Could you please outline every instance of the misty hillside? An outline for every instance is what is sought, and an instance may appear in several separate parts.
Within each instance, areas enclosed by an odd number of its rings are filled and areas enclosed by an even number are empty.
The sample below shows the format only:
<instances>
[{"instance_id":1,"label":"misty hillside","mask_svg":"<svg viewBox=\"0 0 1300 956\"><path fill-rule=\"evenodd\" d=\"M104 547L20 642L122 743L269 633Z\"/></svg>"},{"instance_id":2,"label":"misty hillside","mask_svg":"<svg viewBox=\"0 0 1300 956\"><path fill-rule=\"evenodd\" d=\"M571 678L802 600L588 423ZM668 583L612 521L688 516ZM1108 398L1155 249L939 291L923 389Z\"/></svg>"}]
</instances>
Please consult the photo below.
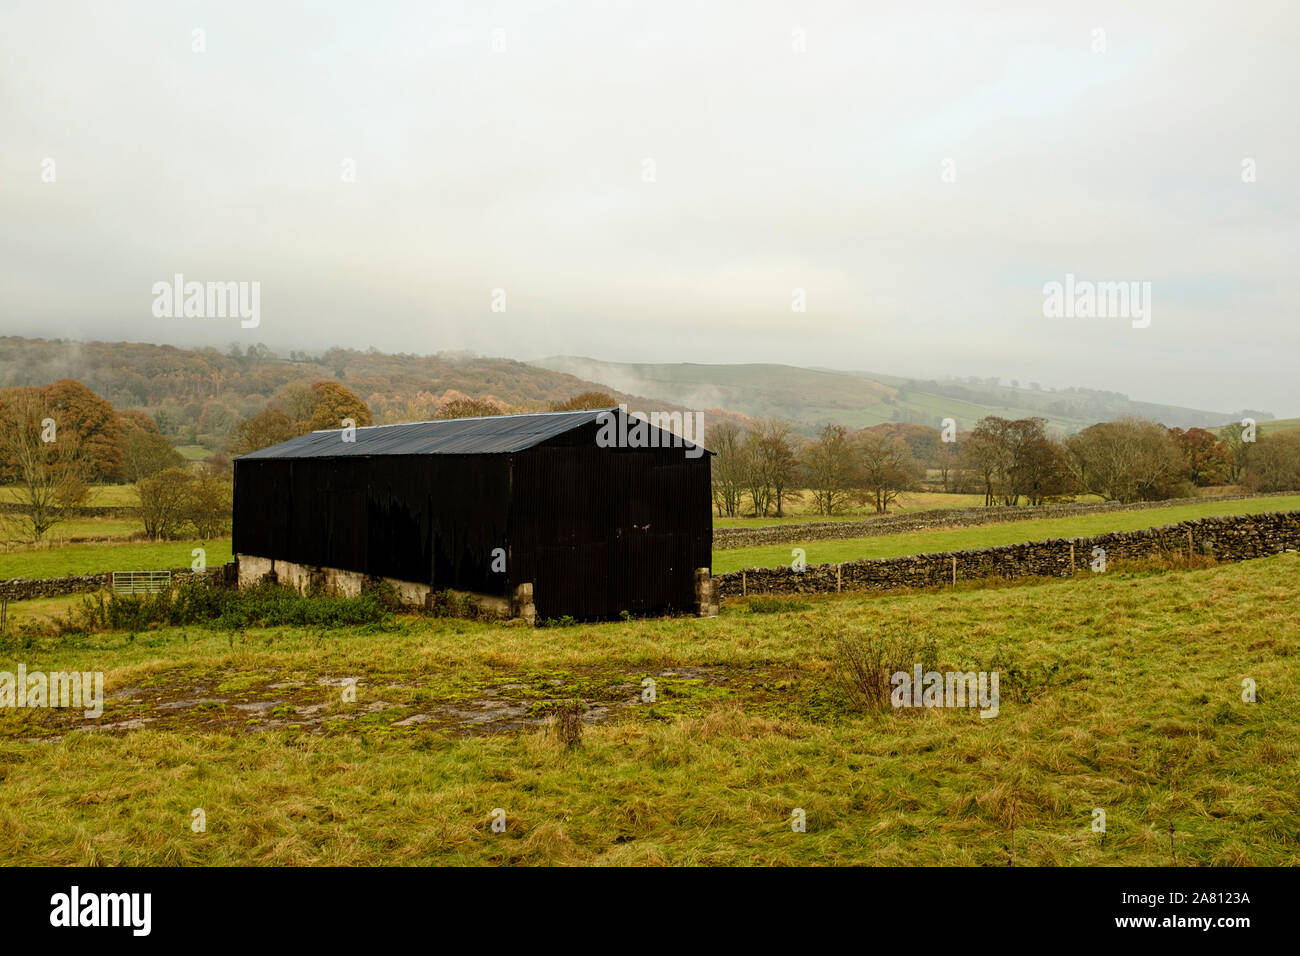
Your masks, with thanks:
<instances>
[{"instance_id":1,"label":"misty hillside","mask_svg":"<svg viewBox=\"0 0 1300 956\"><path fill-rule=\"evenodd\" d=\"M857 429L890 421L938 426L943 418L952 416L963 430L987 414L1008 417L1042 416L1057 428L1068 433L1097 422L1131 416L1148 418L1176 427L1215 426L1238 420L1244 412L1219 412L1136 401L1118 393L1079 388L1053 390L1027 384L1016 388L988 379L921 381L874 373L801 368L783 365L626 364L569 356L554 356L532 363L540 367L569 374L613 388L661 399L668 397L694 407L725 407L752 417L776 416L797 421L805 432L829 421ZM1273 417L1266 411L1248 413L1260 420Z\"/></svg>"},{"instance_id":2,"label":"misty hillside","mask_svg":"<svg viewBox=\"0 0 1300 956\"><path fill-rule=\"evenodd\" d=\"M540 411L585 391L613 391L613 398L643 410L651 398L609 389L573 376L513 360L448 353L432 355L393 354L332 348L315 355L297 352L281 357L263 346L188 349L165 345L118 342L81 342L0 336L0 387L45 385L63 378L77 379L120 409L140 408L159 420L165 433L176 435L187 429L214 445L236 419L256 415L283 386L329 379L340 381L369 404L378 424L427 418L430 398L452 392L475 398L495 400L510 411ZM661 398L651 410L668 410L689 406ZM730 417L720 411L709 416L713 420Z\"/></svg>"}]
</instances>

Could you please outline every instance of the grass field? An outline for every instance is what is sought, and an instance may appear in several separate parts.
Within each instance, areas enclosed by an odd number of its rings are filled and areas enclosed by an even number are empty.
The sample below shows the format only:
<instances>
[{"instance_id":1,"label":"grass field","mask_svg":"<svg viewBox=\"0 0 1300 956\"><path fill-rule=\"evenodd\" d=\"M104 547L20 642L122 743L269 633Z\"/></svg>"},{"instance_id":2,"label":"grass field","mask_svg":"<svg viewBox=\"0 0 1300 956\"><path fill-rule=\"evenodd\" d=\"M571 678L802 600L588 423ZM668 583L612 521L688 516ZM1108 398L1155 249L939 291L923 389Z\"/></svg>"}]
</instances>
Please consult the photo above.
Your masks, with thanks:
<instances>
[{"instance_id":1,"label":"grass field","mask_svg":"<svg viewBox=\"0 0 1300 956\"><path fill-rule=\"evenodd\" d=\"M874 508L856 506L844 513L829 517L812 511L812 493L806 491L801 493L801 499L787 502L784 506L787 513L782 517L739 517L735 518L717 517L716 510L713 520L714 528L755 527L794 523L861 520L875 515ZM976 494L956 494L937 492L905 492L900 495L898 501L890 507L890 514L935 509L977 507L983 505L983 496Z\"/></svg>"},{"instance_id":2,"label":"grass field","mask_svg":"<svg viewBox=\"0 0 1300 956\"><path fill-rule=\"evenodd\" d=\"M1259 422L1258 431L1262 434L1270 434L1275 432L1279 432L1300 429L1300 418L1293 418Z\"/></svg>"},{"instance_id":3,"label":"grass field","mask_svg":"<svg viewBox=\"0 0 1300 956\"><path fill-rule=\"evenodd\" d=\"M717 619L682 618L541 629L409 617L365 629L251 629L234 634L194 628L9 641L1 646L0 669L105 670L108 701L99 722L66 710L5 709L0 714L0 857L13 864L766 864L1167 865L1300 864L1300 631L1295 612L1300 556L1289 555L1192 571L1109 574L1004 587L870 597L827 595L769 614L731 603ZM834 687L833 633L871 634L886 628L930 635L939 648L939 669L996 667L1003 675L1000 713L990 720L966 710L893 711L876 718L852 712ZM564 698L584 700L589 721L578 749L563 749L547 725L548 708ZM1106 839L1090 830L1095 807L1107 811ZM657 703L638 699L645 677L657 680ZM1246 676L1258 682L1257 703L1240 699ZM356 677L356 702L345 702L338 684ZM807 833L791 832L794 808L806 811ZM191 831L192 810L204 810L207 832ZM493 834L489 819L500 807L508 829Z\"/></svg>"},{"instance_id":4,"label":"grass field","mask_svg":"<svg viewBox=\"0 0 1300 956\"><path fill-rule=\"evenodd\" d=\"M880 558L941 551L986 547L1035 540L1082 536L1113 531L1135 530L1213 515L1226 515L1300 509L1300 495L1200 503L1188 505L1062 518L1041 518L972 527L910 532L859 538L816 541L713 551L713 572L717 574L752 567L772 567L791 564L793 547L804 547L808 564L834 563L865 558Z\"/></svg>"},{"instance_id":5,"label":"grass field","mask_svg":"<svg viewBox=\"0 0 1300 956\"><path fill-rule=\"evenodd\" d=\"M760 527L800 523L835 521L855 521L876 516L874 509L856 504L845 512L830 517L814 512L812 493L804 490L801 499L791 501L785 505L786 514L781 517L744 517L732 518L718 517L715 510L713 521L715 528ZM899 514L926 510L983 507L983 494L964 494L922 491L901 493L897 502L890 506L888 514ZM1206 499L1247 493L1244 488L1237 486L1217 486L1197 490ZM1074 500L1078 503L1100 503L1103 499L1095 495L1079 495Z\"/></svg>"},{"instance_id":6,"label":"grass field","mask_svg":"<svg viewBox=\"0 0 1300 956\"><path fill-rule=\"evenodd\" d=\"M126 541L130 536L143 532L143 524L138 518L79 518L63 521L54 526L40 543L34 543L30 540L27 523L15 519L14 515L4 515L0 522L0 547L10 550L23 550L65 546L71 539L100 538Z\"/></svg>"},{"instance_id":7,"label":"grass field","mask_svg":"<svg viewBox=\"0 0 1300 956\"><path fill-rule=\"evenodd\" d=\"M139 505L139 500L133 485L91 485L85 504L89 506L104 507L135 507ZM22 490L12 485L2 485L0 489L0 501L16 502L22 500Z\"/></svg>"},{"instance_id":8,"label":"grass field","mask_svg":"<svg viewBox=\"0 0 1300 956\"><path fill-rule=\"evenodd\" d=\"M212 566L231 561L231 539L225 538L211 541L184 541L74 544L52 549L25 550L0 553L0 579L17 578L46 578L124 570L159 570L189 567L192 561L191 550L197 547L205 547L207 565Z\"/></svg>"}]
</instances>

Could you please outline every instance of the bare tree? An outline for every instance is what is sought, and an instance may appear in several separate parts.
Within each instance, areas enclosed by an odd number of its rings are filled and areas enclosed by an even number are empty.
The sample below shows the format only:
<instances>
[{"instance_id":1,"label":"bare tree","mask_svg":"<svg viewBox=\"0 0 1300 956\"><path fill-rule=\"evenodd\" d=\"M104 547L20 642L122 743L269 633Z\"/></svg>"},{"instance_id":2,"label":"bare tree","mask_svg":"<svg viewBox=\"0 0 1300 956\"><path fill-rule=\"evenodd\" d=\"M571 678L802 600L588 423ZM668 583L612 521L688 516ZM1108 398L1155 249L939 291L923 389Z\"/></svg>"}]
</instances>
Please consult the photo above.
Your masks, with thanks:
<instances>
[{"instance_id":1,"label":"bare tree","mask_svg":"<svg viewBox=\"0 0 1300 956\"><path fill-rule=\"evenodd\" d=\"M753 424L745 433L742 449L744 483L754 506L754 514L761 517L767 514L774 503L777 516L782 515L784 499L790 496L790 486L795 483L797 472L797 460L794 447L793 426L789 422L777 419L767 419Z\"/></svg>"},{"instance_id":2,"label":"bare tree","mask_svg":"<svg viewBox=\"0 0 1300 956\"><path fill-rule=\"evenodd\" d=\"M1001 455L1001 450L997 437L989 430L978 426L961 442L960 459L963 468L978 484L984 495L984 506L991 506L996 503L995 492L995 483L999 474Z\"/></svg>"},{"instance_id":3,"label":"bare tree","mask_svg":"<svg viewBox=\"0 0 1300 956\"><path fill-rule=\"evenodd\" d=\"M856 443L860 464L860 478L869 500L874 500L875 513L884 514L901 491L914 488L919 482L922 469L905 443L899 439L877 432L866 432L859 436Z\"/></svg>"},{"instance_id":4,"label":"bare tree","mask_svg":"<svg viewBox=\"0 0 1300 956\"><path fill-rule=\"evenodd\" d=\"M140 502L139 513L146 533L151 540L159 541L176 536L195 509L193 497L196 479L192 473L183 468L167 468L150 477L137 482L135 489Z\"/></svg>"},{"instance_id":5,"label":"bare tree","mask_svg":"<svg viewBox=\"0 0 1300 956\"><path fill-rule=\"evenodd\" d=\"M711 464L711 481L714 500L719 516L735 517L740 509L740 502L746 483L745 469L744 439L738 426L731 422L725 421L710 429L710 447L714 454Z\"/></svg>"},{"instance_id":6,"label":"bare tree","mask_svg":"<svg viewBox=\"0 0 1300 956\"><path fill-rule=\"evenodd\" d=\"M947 442L941 441L934 453L932 465L939 473L941 484L944 492L950 492L954 490L954 473L957 469L959 464L959 450L956 442Z\"/></svg>"},{"instance_id":7,"label":"bare tree","mask_svg":"<svg viewBox=\"0 0 1300 956\"><path fill-rule=\"evenodd\" d=\"M744 486L750 497L752 503L754 517L766 517L772 495L772 490L765 461L760 428L756 424L744 433L740 449L741 467Z\"/></svg>"},{"instance_id":8,"label":"bare tree","mask_svg":"<svg viewBox=\"0 0 1300 956\"><path fill-rule=\"evenodd\" d=\"M773 418L765 421L759 426L759 447L767 484L770 489L778 518L783 515L783 504L785 499L799 497L798 492L791 489L797 481L798 465L796 439L791 421Z\"/></svg>"},{"instance_id":9,"label":"bare tree","mask_svg":"<svg viewBox=\"0 0 1300 956\"><path fill-rule=\"evenodd\" d=\"M821 431L817 440L804 445L801 460L808 487L812 490L815 507L820 514L833 515L843 508L854 496L858 483L858 470L853 449L844 426L828 424Z\"/></svg>"},{"instance_id":10,"label":"bare tree","mask_svg":"<svg viewBox=\"0 0 1300 956\"><path fill-rule=\"evenodd\" d=\"M36 389L16 389L9 393L0 411L0 457L18 489L18 512L27 527L27 532L34 541L41 541L52 527L72 514L87 496L90 465L75 430L59 428L55 412L44 393Z\"/></svg>"}]
</instances>

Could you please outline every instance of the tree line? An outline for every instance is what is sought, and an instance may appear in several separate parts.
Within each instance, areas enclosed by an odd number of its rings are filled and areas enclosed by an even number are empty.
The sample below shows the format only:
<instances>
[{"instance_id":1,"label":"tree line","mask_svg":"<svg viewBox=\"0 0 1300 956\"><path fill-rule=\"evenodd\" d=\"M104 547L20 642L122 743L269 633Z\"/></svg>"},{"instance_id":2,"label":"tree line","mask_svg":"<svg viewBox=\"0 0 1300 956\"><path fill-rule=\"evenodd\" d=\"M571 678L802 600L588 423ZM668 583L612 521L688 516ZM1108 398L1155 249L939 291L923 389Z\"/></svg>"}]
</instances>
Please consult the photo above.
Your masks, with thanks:
<instances>
[{"instance_id":1,"label":"tree line","mask_svg":"<svg viewBox=\"0 0 1300 956\"><path fill-rule=\"evenodd\" d=\"M1099 423L1064 438L1051 433L1044 418L1007 419L989 415L964 434L918 425L887 423L853 432L840 425L825 425L812 440L798 435L790 422L772 419L755 422L745 428L728 422L711 429L705 443L715 454L712 464L713 501L719 517L784 515L786 503L808 496L814 512L831 516L860 505L883 515L903 492L925 489L982 495L984 506L1041 505L1093 494L1107 501L1130 502L1192 496L1196 488L1237 484L1250 491L1300 490L1300 430L1267 434L1257 426L1230 426L1215 430L1170 428L1138 417Z\"/></svg>"}]
</instances>

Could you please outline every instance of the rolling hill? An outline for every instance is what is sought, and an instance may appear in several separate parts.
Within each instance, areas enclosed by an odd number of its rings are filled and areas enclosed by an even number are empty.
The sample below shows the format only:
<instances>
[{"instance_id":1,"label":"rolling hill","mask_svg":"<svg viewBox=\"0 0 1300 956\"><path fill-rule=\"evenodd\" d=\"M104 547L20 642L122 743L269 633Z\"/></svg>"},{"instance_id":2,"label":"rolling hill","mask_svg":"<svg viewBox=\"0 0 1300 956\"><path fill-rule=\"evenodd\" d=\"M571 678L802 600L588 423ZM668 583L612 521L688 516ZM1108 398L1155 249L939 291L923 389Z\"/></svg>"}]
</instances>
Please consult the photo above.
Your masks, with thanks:
<instances>
[{"instance_id":1,"label":"rolling hill","mask_svg":"<svg viewBox=\"0 0 1300 956\"><path fill-rule=\"evenodd\" d=\"M1242 413L1215 412L1132 400L1123 394L1079 388L1050 390L1039 387L1013 387L982 380L923 381L868 372L796 367L774 364L626 364L572 356L552 356L531 364L556 372L562 372L618 390L698 407L722 407L753 417L776 416L793 420L809 433L828 421L856 429L891 421L939 426L943 418L952 417L963 430L988 414L1009 417L1041 416L1059 431L1072 432L1097 422L1131 416L1150 418L1170 426L1221 425L1240 419ZM1272 417L1268 413L1255 412L1255 418Z\"/></svg>"}]
</instances>

